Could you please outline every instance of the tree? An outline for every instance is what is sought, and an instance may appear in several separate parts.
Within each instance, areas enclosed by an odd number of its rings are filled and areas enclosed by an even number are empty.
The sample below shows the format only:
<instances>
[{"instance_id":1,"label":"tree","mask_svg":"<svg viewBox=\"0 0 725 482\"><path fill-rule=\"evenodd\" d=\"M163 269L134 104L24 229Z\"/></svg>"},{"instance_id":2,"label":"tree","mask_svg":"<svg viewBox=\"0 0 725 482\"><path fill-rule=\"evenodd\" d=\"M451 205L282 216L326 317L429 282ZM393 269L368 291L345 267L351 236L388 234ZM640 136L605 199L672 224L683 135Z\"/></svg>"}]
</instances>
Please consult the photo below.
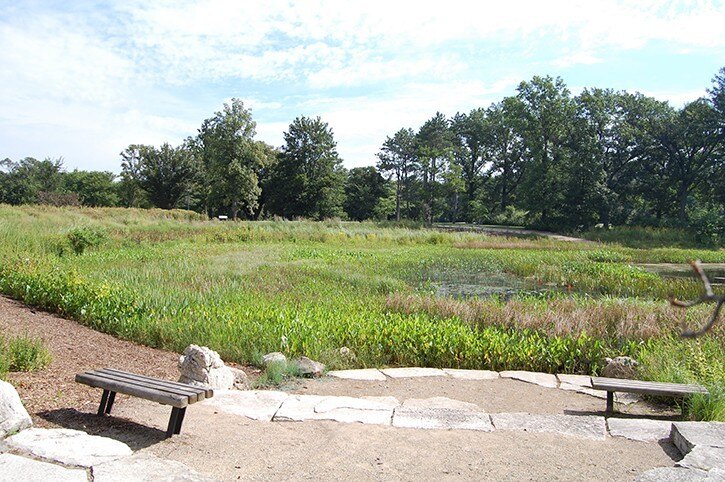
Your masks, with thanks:
<instances>
[{"instance_id":1,"label":"tree","mask_svg":"<svg viewBox=\"0 0 725 482\"><path fill-rule=\"evenodd\" d=\"M145 192L148 198L154 206L164 209L170 209L179 207L179 203L185 195L190 195L198 179L199 167L192 151L184 146L173 147L165 143L158 149L154 148L146 149L141 160L138 176L139 185Z\"/></svg>"},{"instance_id":2,"label":"tree","mask_svg":"<svg viewBox=\"0 0 725 482\"><path fill-rule=\"evenodd\" d=\"M422 181L423 197L423 214L426 222L430 224L442 211L440 183L438 181L438 176L445 172L453 150L453 138L448 121L443 114L439 112L422 125L416 136Z\"/></svg>"},{"instance_id":3,"label":"tree","mask_svg":"<svg viewBox=\"0 0 725 482\"><path fill-rule=\"evenodd\" d=\"M17 162L13 162L8 159L3 161L5 171L0 178L0 202L17 205L38 202L39 193L50 193L57 192L61 186L63 169L63 158L54 159L46 158L42 162L29 156Z\"/></svg>"},{"instance_id":4,"label":"tree","mask_svg":"<svg viewBox=\"0 0 725 482\"><path fill-rule=\"evenodd\" d=\"M200 153L204 166L205 181L204 186L209 214L227 210L235 220L240 210L252 216L258 207L261 188L258 173L272 162L269 151L265 145L254 140L256 125L249 110L245 108L241 100L234 98L230 104L225 103L222 110L203 122L196 140L196 147Z\"/></svg>"},{"instance_id":5,"label":"tree","mask_svg":"<svg viewBox=\"0 0 725 482\"><path fill-rule=\"evenodd\" d=\"M344 186L345 198L343 206L346 213L350 219L358 221L383 217L388 213L380 212L384 210L384 200L388 197L389 191L386 181L373 166L353 168L349 172Z\"/></svg>"},{"instance_id":6,"label":"tree","mask_svg":"<svg viewBox=\"0 0 725 482\"><path fill-rule=\"evenodd\" d=\"M120 153L122 159L121 166L121 174L118 189L119 195L121 199L121 204L127 207L148 207L148 200L145 193L140 184L142 164L144 159L153 148L153 146L149 146L136 144L130 144L124 151Z\"/></svg>"},{"instance_id":7,"label":"tree","mask_svg":"<svg viewBox=\"0 0 725 482\"><path fill-rule=\"evenodd\" d=\"M418 168L416 149L416 138L413 129L400 129L392 137L387 137L380 151L377 155L379 160L377 166L379 171L391 175L395 180L395 215L398 222L401 218L401 204L405 202L405 214L410 217L411 185L411 180Z\"/></svg>"},{"instance_id":8,"label":"tree","mask_svg":"<svg viewBox=\"0 0 725 482\"><path fill-rule=\"evenodd\" d=\"M469 114L456 113L450 126L456 141L454 160L460 167L460 175L464 184L464 189L466 197L463 208L463 219L468 222L472 221L471 204L476 198L480 182L481 173L488 159L485 153L489 128L485 110L481 108L473 109Z\"/></svg>"},{"instance_id":9,"label":"tree","mask_svg":"<svg viewBox=\"0 0 725 482\"><path fill-rule=\"evenodd\" d=\"M63 191L76 194L80 203L85 206L102 206L106 207L118 205L119 200L114 181L116 176L111 172L103 171L86 171L74 170L63 175Z\"/></svg>"},{"instance_id":10,"label":"tree","mask_svg":"<svg viewBox=\"0 0 725 482\"><path fill-rule=\"evenodd\" d=\"M523 140L516 130L515 115L519 107L518 100L512 97L507 97L501 102L490 106L486 112L486 128L485 143L483 153L486 162L491 162L491 173L495 192L497 192L499 211L504 212L511 202L525 171L525 165L523 161Z\"/></svg>"},{"instance_id":11,"label":"tree","mask_svg":"<svg viewBox=\"0 0 725 482\"><path fill-rule=\"evenodd\" d=\"M271 176L269 187L269 204L271 212L288 218L301 217L321 219L343 215L342 205L344 196L343 187L345 176L341 160L337 152L332 130L319 116L313 119L302 116L295 119L284 134L285 143L279 156L278 162Z\"/></svg>"}]
</instances>

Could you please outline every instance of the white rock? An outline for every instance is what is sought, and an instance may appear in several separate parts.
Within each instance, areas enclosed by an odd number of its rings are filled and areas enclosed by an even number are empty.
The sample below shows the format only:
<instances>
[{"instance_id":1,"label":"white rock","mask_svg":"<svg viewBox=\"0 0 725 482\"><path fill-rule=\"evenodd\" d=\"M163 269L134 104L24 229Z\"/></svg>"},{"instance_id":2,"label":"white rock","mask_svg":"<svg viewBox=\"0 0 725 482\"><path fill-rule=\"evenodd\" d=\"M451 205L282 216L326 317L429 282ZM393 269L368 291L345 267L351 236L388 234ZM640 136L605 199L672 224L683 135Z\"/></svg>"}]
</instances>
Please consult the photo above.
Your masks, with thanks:
<instances>
[{"instance_id":1,"label":"white rock","mask_svg":"<svg viewBox=\"0 0 725 482\"><path fill-rule=\"evenodd\" d=\"M493 380L499 378L499 373L495 371L483 370L472 370L452 369L448 368L443 370L446 374L452 377L457 379L470 380Z\"/></svg>"},{"instance_id":2,"label":"white rock","mask_svg":"<svg viewBox=\"0 0 725 482\"><path fill-rule=\"evenodd\" d=\"M632 440L648 442L651 441L657 441L669 438L672 422L662 420L618 418L611 417L607 419L610 436L623 437Z\"/></svg>"},{"instance_id":3,"label":"white rock","mask_svg":"<svg viewBox=\"0 0 725 482\"><path fill-rule=\"evenodd\" d=\"M215 391L214 397L200 402L229 414L241 416L254 420L263 421L271 421L275 414L289 395L283 392L275 391L258 390L243 391L231 390L229 391Z\"/></svg>"},{"instance_id":4,"label":"white rock","mask_svg":"<svg viewBox=\"0 0 725 482\"><path fill-rule=\"evenodd\" d=\"M314 377L318 377L323 374L325 369L325 365L319 362L313 360L305 356L297 358L294 362L302 376Z\"/></svg>"},{"instance_id":5,"label":"white rock","mask_svg":"<svg viewBox=\"0 0 725 482\"><path fill-rule=\"evenodd\" d=\"M218 353L206 347L202 347L195 345L190 345L185 349L184 354L180 357L178 365L181 373L179 380L180 382L198 386L209 387L216 389L229 389L233 387L235 382L235 376L231 369L225 365Z\"/></svg>"},{"instance_id":6,"label":"white rock","mask_svg":"<svg viewBox=\"0 0 725 482\"><path fill-rule=\"evenodd\" d=\"M355 370L347 370L331 371L326 374L336 378L366 381L385 381L387 379L383 373L376 369L357 369Z\"/></svg>"},{"instance_id":7,"label":"white rock","mask_svg":"<svg viewBox=\"0 0 725 482\"><path fill-rule=\"evenodd\" d=\"M292 395L285 399L281 406L273 418L274 421L299 421L319 419L315 411L315 407L327 397L314 395Z\"/></svg>"},{"instance_id":8,"label":"white rock","mask_svg":"<svg viewBox=\"0 0 725 482\"><path fill-rule=\"evenodd\" d=\"M240 390L247 390L249 387L249 383L247 374L243 370L233 367L229 367L234 376L233 388Z\"/></svg>"},{"instance_id":9,"label":"white rock","mask_svg":"<svg viewBox=\"0 0 725 482\"><path fill-rule=\"evenodd\" d=\"M676 464L678 466L709 471L713 469L719 469L725 471L725 448L707 446L703 445L697 445L690 452L686 454L684 458Z\"/></svg>"},{"instance_id":10,"label":"white rock","mask_svg":"<svg viewBox=\"0 0 725 482\"><path fill-rule=\"evenodd\" d=\"M272 353L265 354L262 358L262 362L265 367L272 363L287 363L287 358L283 353L279 352L270 352Z\"/></svg>"},{"instance_id":11,"label":"white rock","mask_svg":"<svg viewBox=\"0 0 725 482\"><path fill-rule=\"evenodd\" d=\"M214 480L195 471L180 462L161 459L151 454L140 453L126 458L93 466L92 470L94 482L125 482L135 480L162 482L210 482Z\"/></svg>"},{"instance_id":12,"label":"white rock","mask_svg":"<svg viewBox=\"0 0 725 482\"><path fill-rule=\"evenodd\" d=\"M499 375L503 378L508 378L515 379L548 388L557 388L558 382L555 375L545 373L524 371L502 371Z\"/></svg>"},{"instance_id":13,"label":"white rock","mask_svg":"<svg viewBox=\"0 0 725 482\"><path fill-rule=\"evenodd\" d=\"M88 477L85 469L67 468L49 463L23 457L11 454L5 453L0 455L0 482L15 482L19 481L28 482L87 482Z\"/></svg>"},{"instance_id":14,"label":"white rock","mask_svg":"<svg viewBox=\"0 0 725 482\"><path fill-rule=\"evenodd\" d=\"M10 383L0 380L0 439L14 433L32 426L32 421L27 411L23 405L17 392Z\"/></svg>"},{"instance_id":15,"label":"white rock","mask_svg":"<svg viewBox=\"0 0 725 482\"><path fill-rule=\"evenodd\" d=\"M109 438L89 435L82 431L67 429L51 429L31 428L6 439L7 444L12 448L29 453L37 457L60 462L64 464L88 467L100 463L117 459L131 455L132 451L126 444Z\"/></svg>"},{"instance_id":16,"label":"white rock","mask_svg":"<svg viewBox=\"0 0 725 482\"><path fill-rule=\"evenodd\" d=\"M432 429L456 429L475 430L488 432L494 430L488 414L467 410L432 408L400 407L395 410L392 423L394 427L407 428Z\"/></svg>"},{"instance_id":17,"label":"white rock","mask_svg":"<svg viewBox=\"0 0 725 482\"><path fill-rule=\"evenodd\" d=\"M406 408L438 409L464 410L473 411L478 411L481 409L475 404L456 400L445 397L431 397L433 398L419 399L411 398L404 401L402 406Z\"/></svg>"},{"instance_id":18,"label":"white rock","mask_svg":"<svg viewBox=\"0 0 725 482\"><path fill-rule=\"evenodd\" d=\"M578 416L555 414L502 413L490 414L495 429L508 430L520 430L530 432L546 432L589 439L604 440L606 436L606 425L604 417L587 415L588 416Z\"/></svg>"},{"instance_id":19,"label":"white rock","mask_svg":"<svg viewBox=\"0 0 725 482\"><path fill-rule=\"evenodd\" d=\"M409 367L405 368L391 368L381 369L382 373L391 378L407 378L422 377L441 376L445 376L446 374L443 370L435 368Z\"/></svg>"},{"instance_id":20,"label":"white rock","mask_svg":"<svg viewBox=\"0 0 725 482\"><path fill-rule=\"evenodd\" d=\"M586 375L564 374L557 374L556 376L560 383L578 386L587 388L591 388L591 377Z\"/></svg>"},{"instance_id":21,"label":"white rock","mask_svg":"<svg viewBox=\"0 0 725 482\"><path fill-rule=\"evenodd\" d=\"M364 397L360 398L343 396L331 396L324 399L314 406L314 412L320 414L343 408L347 409L368 410L391 410L401 405L397 398L391 396L377 397Z\"/></svg>"}]
</instances>

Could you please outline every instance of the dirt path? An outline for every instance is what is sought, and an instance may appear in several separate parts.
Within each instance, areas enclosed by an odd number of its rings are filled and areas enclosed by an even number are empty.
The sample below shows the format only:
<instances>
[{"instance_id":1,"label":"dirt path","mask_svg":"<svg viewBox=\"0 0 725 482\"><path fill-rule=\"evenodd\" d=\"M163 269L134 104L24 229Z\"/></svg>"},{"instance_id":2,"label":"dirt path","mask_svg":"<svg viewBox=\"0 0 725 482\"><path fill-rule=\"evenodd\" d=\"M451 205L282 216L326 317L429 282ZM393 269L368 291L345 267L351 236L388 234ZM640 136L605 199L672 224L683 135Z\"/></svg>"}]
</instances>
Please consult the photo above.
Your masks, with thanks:
<instances>
[{"instance_id":1,"label":"dirt path","mask_svg":"<svg viewBox=\"0 0 725 482\"><path fill-rule=\"evenodd\" d=\"M310 422L259 422L221 412L200 402L189 409L181 436L163 439L170 407L123 396L118 397L112 418L95 416L100 391L74 383L73 376L80 371L109 366L174 380L178 375L176 354L129 343L89 329L71 321L28 308L12 300L0 297L0 329L7 333L28 333L43 337L55 360L47 370L33 374L11 374L10 381L16 386L36 425L73 428L121 440L136 450L148 451L162 457L177 460L203 473L225 480L335 480L346 479L401 480L584 480L632 480L635 475L658 466L672 466L673 447L668 444L642 443L616 438L597 441L541 433L422 430L320 421ZM439 378L370 382L328 379L308 380L295 387L294 392L325 395L392 395L400 399L442 396L479 404L486 412L528 411L534 413L601 413L605 402L584 395L544 388L512 380L468 381Z\"/></svg>"}]
</instances>

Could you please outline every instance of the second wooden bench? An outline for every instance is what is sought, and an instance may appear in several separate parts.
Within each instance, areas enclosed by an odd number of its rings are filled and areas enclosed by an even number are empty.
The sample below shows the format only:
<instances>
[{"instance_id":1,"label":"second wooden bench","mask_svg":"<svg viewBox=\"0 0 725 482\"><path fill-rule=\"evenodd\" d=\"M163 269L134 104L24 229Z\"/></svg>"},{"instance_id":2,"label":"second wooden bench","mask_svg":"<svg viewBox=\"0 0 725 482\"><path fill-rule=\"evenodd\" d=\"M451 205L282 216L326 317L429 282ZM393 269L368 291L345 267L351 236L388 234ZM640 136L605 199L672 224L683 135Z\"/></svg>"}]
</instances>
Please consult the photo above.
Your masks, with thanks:
<instances>
[{"instance_id":1,"label":"second wooden bench","mask_svg":"<svg viewBox=\"0 0 725 482\"><path fill-rule=\"evenodd\" d=\"M708 394L708 389L699 385L654 382L624 379L597 377L591 377L592 384L592 388L596 390L603 390L607 391L606 413L611 414L614 410L614 401L613 396L615 392L625 392L651 395L683 398L688 395L697 393Z\"/></svg>"}]
</instances>

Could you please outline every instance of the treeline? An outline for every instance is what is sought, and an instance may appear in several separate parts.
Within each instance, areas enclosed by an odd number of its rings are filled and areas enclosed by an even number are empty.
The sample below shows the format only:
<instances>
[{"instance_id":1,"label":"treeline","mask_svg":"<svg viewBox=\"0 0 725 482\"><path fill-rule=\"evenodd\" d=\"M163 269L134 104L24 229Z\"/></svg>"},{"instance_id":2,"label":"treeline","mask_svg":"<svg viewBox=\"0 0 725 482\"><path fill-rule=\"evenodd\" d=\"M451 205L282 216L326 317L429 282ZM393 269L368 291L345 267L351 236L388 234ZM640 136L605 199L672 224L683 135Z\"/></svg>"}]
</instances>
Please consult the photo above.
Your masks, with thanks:
<instances>
[{"instance_id":1,"label":"treeline","mask_svg":"<svg viewBox=\"0 0 725 482\"><path fill-rule=\"evenodd\" d=\"M561 78L536 77L519 85L516 94L493 104L448 118L439 112L417 129L402 128L383 141L375 167L343 169L331 128L319 118L297 117L284 134L284 144L279 150L255 139L255 121L240 100L235 99L201 125L196 136L187 138L180 146L130 145L121 155L121 175L117 181L111 172L63 171L61 161L26 159L16 162L5 160L0 171L0 202L15 204L35 202L191 209L209 214L255 219L277 216L288 218L410 219L427 222L442 221L514 223L554 230L581 230L597 224L695 226L725 237L725 67L715 77L707 95L680 108L641 94L592 87L573 97Z\"/></svg>"}]
</instances>

